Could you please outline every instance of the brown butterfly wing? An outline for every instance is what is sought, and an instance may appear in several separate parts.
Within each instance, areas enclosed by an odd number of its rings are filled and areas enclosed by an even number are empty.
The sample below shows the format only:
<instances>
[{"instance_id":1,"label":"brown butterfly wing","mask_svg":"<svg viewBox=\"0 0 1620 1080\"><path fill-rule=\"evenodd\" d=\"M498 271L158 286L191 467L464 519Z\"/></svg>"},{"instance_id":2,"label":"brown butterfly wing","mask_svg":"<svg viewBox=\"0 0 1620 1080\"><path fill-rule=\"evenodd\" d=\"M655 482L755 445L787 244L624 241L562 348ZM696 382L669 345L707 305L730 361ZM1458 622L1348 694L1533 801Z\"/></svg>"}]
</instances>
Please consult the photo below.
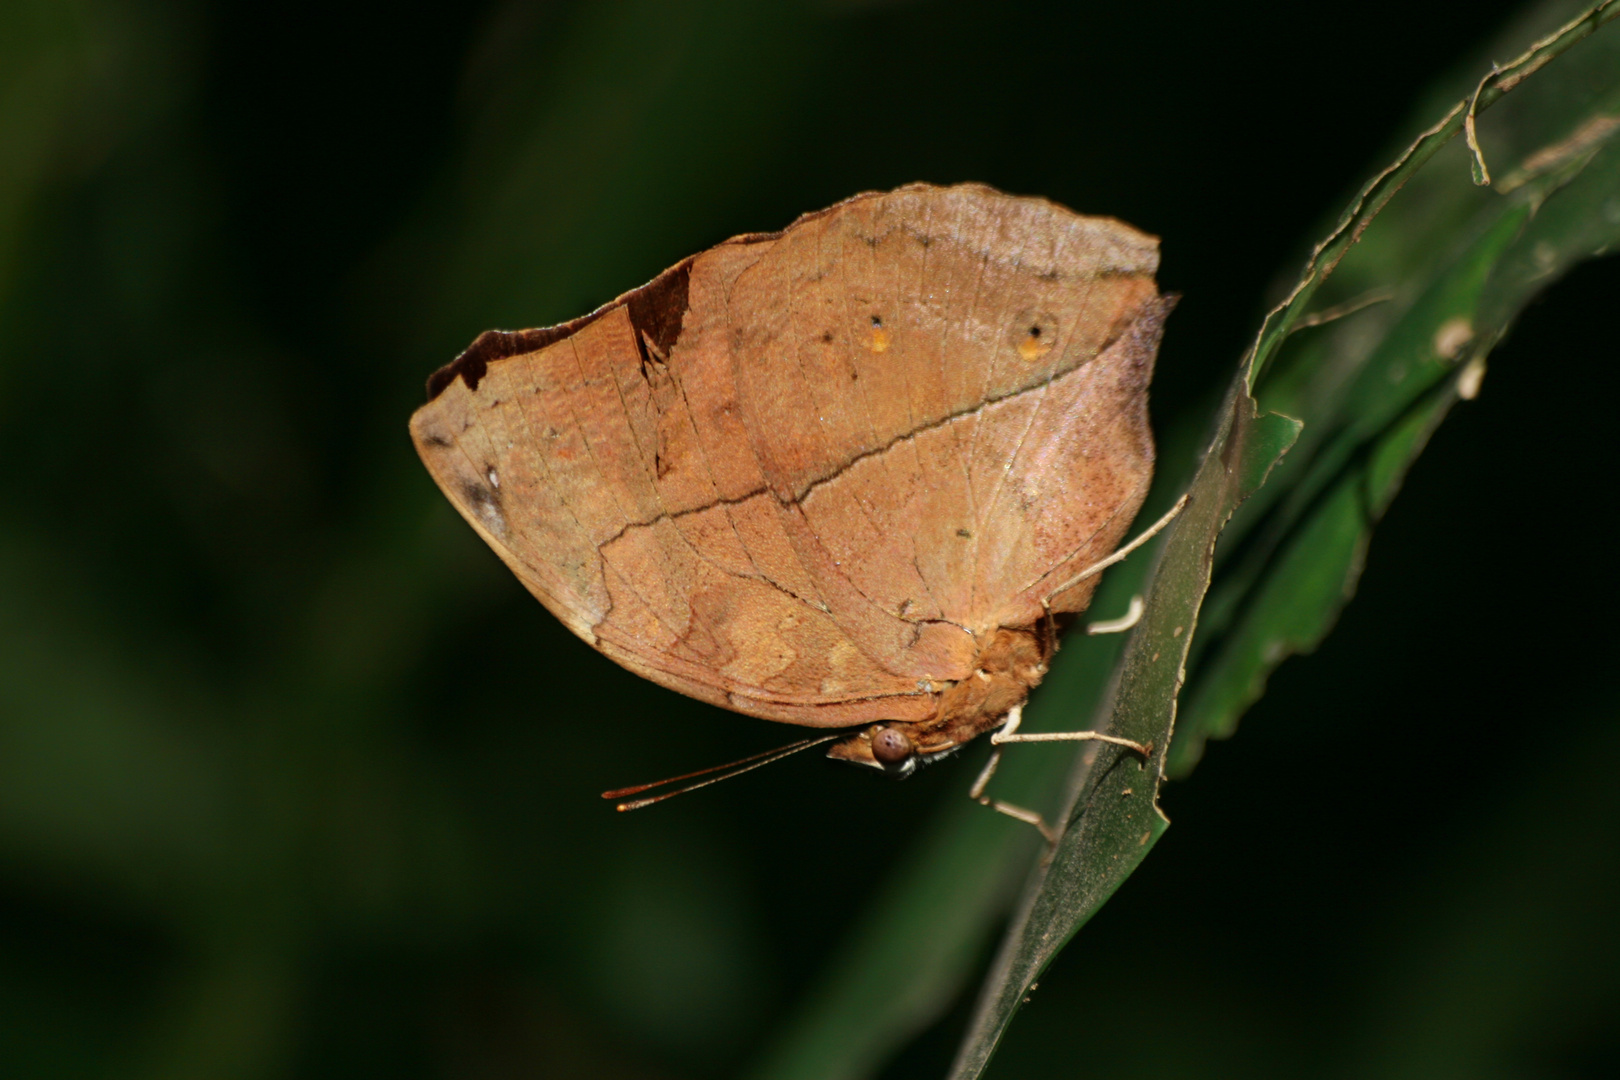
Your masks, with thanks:
<instances>
[{"instance_id":1,"label":"brown butterfly wing","mask_svg":"<svg viewBox=\"0 0 1620 1080\"><path fill-rule=\"evenodd\" d=\"M1117 544L1145 492L1152 464L1145 392L1163 309L1153 285L1156 242L1120 224L970 185L859 196L770 236L741 237L695 257L593 315L555 329L484 337L436 381L437 395L412 418L414 441L440 487L539 599L580 636L628 668L674 689L750 714L817 727L931 716L937 686L971 674L977 632L1035 622L1042 597ZM1090 596L1091 582L1053 600L1056 610L1080 610Z\"/></svg>"}]
</instances>

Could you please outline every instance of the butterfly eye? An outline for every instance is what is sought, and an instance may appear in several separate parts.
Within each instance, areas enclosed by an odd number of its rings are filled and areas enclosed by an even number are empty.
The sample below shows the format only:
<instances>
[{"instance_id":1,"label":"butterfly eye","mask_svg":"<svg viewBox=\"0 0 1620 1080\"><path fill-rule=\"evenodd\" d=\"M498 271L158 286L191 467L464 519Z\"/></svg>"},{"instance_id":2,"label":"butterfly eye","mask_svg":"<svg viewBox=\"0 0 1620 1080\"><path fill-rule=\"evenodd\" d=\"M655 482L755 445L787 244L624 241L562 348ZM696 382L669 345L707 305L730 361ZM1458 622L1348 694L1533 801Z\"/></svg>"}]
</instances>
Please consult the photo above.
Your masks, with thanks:
<instances>
[{"instance_id":1,"label":"butterfly eye","mask_svg":"<svg viewBox=\"0 0 1620 1080\"><path fill-rule=\"evenodd\" d=\"M871 747L874 758L885 766L897 765L906 760L913 752L913 744L909 737L894 727L885 727L874 732L871 738Z\"/></svg>"}]
</instances>

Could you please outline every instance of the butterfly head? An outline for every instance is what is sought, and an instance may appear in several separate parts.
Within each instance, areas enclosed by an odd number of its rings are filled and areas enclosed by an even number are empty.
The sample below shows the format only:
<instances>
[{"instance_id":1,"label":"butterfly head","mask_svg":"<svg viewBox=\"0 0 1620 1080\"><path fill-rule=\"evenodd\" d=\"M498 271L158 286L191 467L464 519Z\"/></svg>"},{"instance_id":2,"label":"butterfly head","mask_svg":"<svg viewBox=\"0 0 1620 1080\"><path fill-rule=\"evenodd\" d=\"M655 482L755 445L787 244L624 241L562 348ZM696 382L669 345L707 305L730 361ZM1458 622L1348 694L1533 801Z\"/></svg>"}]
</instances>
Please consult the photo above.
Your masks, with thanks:
<instances>
[{"instance_id":1,"label":"butterfly head","mask_svg":"<svg viewBox=\"0 0 1620 1080\"><path fill-rule=\"evenodd\" d=\"M1012 708L1022 704L1046 671L1046 646L1032 630L1000 630L984 635L972 673L938 693L938 708L934 718L913 722L892 721L869 726L834 743L828 750L828 757L874 767L894 776L907 776L918 766L945 756L985 732L1001 726Z\"/></svg>"}]
</instances>

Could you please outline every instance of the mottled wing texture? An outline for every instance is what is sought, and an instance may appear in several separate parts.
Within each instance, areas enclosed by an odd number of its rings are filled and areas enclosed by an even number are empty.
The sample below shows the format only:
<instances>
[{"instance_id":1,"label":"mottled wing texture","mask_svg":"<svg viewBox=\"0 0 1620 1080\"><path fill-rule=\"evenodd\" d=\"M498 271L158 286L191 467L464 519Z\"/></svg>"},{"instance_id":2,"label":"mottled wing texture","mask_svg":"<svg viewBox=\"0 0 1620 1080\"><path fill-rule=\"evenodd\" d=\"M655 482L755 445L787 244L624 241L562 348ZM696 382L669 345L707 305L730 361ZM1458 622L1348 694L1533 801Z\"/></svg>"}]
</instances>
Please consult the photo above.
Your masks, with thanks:
<instances>
[{"instance_id":1,"label":"mottled wing texture","mask_svg":"<svg viewBox=\"0 0 1620 1080\"><path fill-rule=\"evenodd\" d=\"M775 234L742 236L686 261L587 317L547 330L486 334L430 384L433 399L412 417L412 437L436 482L528 588L575 633L627 668L671 688L751 715L813 726L929 718L942 685L971 674L977 633L1035 624L1048 597L1055 611L1083 610L1096 580L1051 593L1116 547L1143 499L1153 468L1146 393L1166 305L1154 287L1157 241L1114 220L1084 217L1041 199L1011 197L981 186L916 187L854 197Z\"/></svg>"}]
</instances>

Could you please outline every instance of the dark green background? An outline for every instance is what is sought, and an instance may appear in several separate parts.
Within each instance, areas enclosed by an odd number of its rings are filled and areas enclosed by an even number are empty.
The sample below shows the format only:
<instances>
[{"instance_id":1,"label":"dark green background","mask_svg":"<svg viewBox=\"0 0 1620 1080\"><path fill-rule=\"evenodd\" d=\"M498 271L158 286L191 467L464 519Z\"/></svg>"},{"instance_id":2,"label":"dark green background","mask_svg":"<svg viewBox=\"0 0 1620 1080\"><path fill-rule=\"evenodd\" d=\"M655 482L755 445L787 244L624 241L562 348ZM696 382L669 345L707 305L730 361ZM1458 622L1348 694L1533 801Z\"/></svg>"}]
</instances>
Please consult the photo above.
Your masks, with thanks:
<instances>
[{"instance_id":1,"label":"dark green background","mask_svg":"<svg viewBox=\"0 0 1620 1080\"><path fill-rule=\"evenodd\" d=\"M1206 406L1326 215L1392 148L1420 91L1499 29L1513 5L1406 0L1348 5L291 3L0 0L0 537L0 1075L52 1077L710 1077L745 1069L936 804L963 797L983 749L899 785L805 758L638 815L616 816L594 793L774 746L790 732L679 699L601 660L531 600L434 490L404 435L424 377L486 327L540 325L578 314L727 234L772 228L860 189L973 179L1123 218L1164 238L1163 287L1185 293L1162 351L1153 409L1161 421ZM1587 265L1531 311L1492 363L1482 394L1443 426L1376 538L1360 596L1320 655L1286 664L1241 731L1165 797L1175 829L1048 974L992 1068L992 1075L1554 1077L1620 1075L1620 786L1615 783L1613 487L1617 264ZM885 1074L938 1076L965 1018L966 998ZM1092 976L1124 952L1153 959L1150 987ZM1145 1023L1138 1003L1158 998L1169 1023Z\"/></svg>"}]
</instances>

